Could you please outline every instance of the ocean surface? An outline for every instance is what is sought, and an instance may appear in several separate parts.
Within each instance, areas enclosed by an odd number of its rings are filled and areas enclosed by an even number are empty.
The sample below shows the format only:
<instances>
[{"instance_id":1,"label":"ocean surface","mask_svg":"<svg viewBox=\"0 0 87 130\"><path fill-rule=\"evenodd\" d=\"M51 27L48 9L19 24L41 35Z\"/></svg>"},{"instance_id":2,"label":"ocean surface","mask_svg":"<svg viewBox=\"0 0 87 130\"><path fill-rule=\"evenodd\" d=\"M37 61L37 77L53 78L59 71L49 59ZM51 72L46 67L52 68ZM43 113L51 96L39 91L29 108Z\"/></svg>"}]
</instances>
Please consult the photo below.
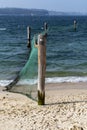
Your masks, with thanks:
<instances>
[{"instance_id":1,"label":"ocean surface","mask_svg":"<svg viewBox=\"0 0 87 130\"><path fill-rule=\"evenodd\" d=\"M0 16L0 86L4 86L10 83L19 73L22 69L23 67L26 63L28 59L30 51L27 47L27 26L31 26L31 39L32 39L34 35L43 31L43 27L45 21L48 25L48 33L46 47L47 58L46 59L47 64L46 69L46 82L50 83L71 82L78 82L82 81L83 82L87 81L87 16L48 16L44 17L28 16ZM74 28L73 21L76 20L77 22L77 28L75 32ZM28 82L24 82L25 84Z\"/></svg>"}]
</instances>

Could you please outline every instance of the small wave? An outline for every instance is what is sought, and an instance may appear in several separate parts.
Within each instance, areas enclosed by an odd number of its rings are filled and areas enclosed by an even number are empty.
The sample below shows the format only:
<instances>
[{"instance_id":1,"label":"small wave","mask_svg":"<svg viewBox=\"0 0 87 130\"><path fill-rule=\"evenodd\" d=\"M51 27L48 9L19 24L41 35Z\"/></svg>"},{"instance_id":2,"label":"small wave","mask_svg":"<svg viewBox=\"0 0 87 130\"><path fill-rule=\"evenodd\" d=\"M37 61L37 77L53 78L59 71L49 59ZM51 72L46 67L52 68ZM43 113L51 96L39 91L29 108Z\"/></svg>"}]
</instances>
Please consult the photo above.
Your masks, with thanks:
<instances>
[{"instance_id":1,"label":"small wave","mask_svg":"<svg viewBox=\"0 0 87 130\"><path fill-rule=\"evenodd\" d=\"M37 79L25 79L18 81L17 85L30 85L37 84Z\"/></svg>"},{"instance_id":2,"label":"small wave","mask_svg":"<svg viewBox=\"0 0 87 130\"><path fill-rule=\"evenodd\" d=\"M67 82L74 83L83 82L87 82L87 77L78 77L74 76L76 77L68 76L70 77L56 77L50 78L46 78L46 83L62 83Z\"/></svg>"},{"instance_id":3,"label":"small wave","mask_svg":"<svg viewBox=\"0 0 87 130\"><path fill-rule=\"evenodd\" d=\"M70 76L68 77L56 77L50 78L46 78L45 82L48 83L65 83L63 82L70 83L74 83L83 82L87 82L87 77L79 77L73 76L75 77ZM37 84L38 80L39 79L29 79L31 80L27 79L23 79L25 80L21 80L16 84L19 85L28 85L31 84L29 85Z\"/></svg>"},{"instance_id":4,"label":"small wave","mask_svg":"<svg viewBox=\"0 0 87 130\"><path fill-rule=\"evenodd\" d=\"M0 86L2 87L6 86L14 80L0 80Z\"/></svg>"},{"instance_id":5,"label":"small wave","mask_svg":"<svg viewBox=\"0 0 87 130\"><path fill-rule=\"evenodd\" d=\"M83 82L87 82L87 77L73 77L69 76L71 77L60 77L46 78L45 82L46 80L46 83L65 83L63 82L68 83L74 83ZM38 79L25 79L18 81L17 85L33 85L38 83ZM0 80L0 86L3 87L8 85L14 80Z\"/></svg>"},{"instance_id":6,"label":"small wave","mask_svg":"<svg viewBox=\"0 0 87 130\"><path fill-rule=\"evenodd\" d=\"M5 31L7 29L5 28L0 28L0 31Z\"/></svg>"}]
</instances>

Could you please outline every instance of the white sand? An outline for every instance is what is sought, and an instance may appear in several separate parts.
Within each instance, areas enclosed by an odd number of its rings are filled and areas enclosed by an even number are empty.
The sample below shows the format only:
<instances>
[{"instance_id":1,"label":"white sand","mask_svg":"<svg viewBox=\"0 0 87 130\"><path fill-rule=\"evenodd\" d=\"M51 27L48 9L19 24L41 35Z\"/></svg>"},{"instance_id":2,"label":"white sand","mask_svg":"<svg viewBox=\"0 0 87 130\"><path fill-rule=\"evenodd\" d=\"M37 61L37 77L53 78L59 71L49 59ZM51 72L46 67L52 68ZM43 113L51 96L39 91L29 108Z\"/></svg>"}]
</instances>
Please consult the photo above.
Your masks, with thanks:
<instances>
[{"instance_id":1,"label":"white sand","mask_svg":"<svg viewBox=\"0 0 87 130\"><path fill-rule=\"evenodd\" d=\"M36 102L23 95L14 93L4 92L1 91L0 94L0 130L82 130L82 129L79 128L81 127L84 129L83 130L87 130L87 83L83 83L75 84L63 83L65 84L50 84L46 85L46 105L42 106L38 106ZM74 129L70 129L77 125L78 129L74 127Z\"/></svg>"}]
</instances>

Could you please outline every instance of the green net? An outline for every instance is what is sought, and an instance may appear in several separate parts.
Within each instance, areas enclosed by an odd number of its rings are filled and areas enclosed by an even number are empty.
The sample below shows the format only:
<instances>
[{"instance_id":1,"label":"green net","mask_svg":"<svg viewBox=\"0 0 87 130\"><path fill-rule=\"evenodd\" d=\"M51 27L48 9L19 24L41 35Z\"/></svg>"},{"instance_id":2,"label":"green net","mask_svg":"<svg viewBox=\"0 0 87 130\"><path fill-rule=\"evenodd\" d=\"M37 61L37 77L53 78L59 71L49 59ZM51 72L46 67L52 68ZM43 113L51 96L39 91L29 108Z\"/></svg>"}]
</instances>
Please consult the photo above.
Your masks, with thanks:
<instances>
[{"instance_id":1,"label":"green net","mask_svg":"<svg viewBox=\"0 0 87 130\"><path fill-rule=\"evenodd\" d=\"M35 100L37 100L37 82L38 78L37 80L38 74L38 48L35 47L35 43L36 44L38 39L38 35L35 35L31 42L31 50L29 58L27 62L17 77L11 84L7 86L7 89L11 92L15 92L24 94L31 98ZM45 31L40 34L45 35L47 34L47 31Z\"/></svg>"},{"instance_id":2,"label":"green net","mask_svg":"<svg viewBox=\"0 0 87 130\"><path fill-rule=\"evenodd\" d=\"M26 64L22 70L19 75L21 80L26 79L30 80L29 79L37 78L37 60L38 62L37 55L38 50L35 46L35 44L36 38L34 37L31 44L32 47L31 50L32 48L31 53L29 59Z\"/></svg>"}]
</instances>

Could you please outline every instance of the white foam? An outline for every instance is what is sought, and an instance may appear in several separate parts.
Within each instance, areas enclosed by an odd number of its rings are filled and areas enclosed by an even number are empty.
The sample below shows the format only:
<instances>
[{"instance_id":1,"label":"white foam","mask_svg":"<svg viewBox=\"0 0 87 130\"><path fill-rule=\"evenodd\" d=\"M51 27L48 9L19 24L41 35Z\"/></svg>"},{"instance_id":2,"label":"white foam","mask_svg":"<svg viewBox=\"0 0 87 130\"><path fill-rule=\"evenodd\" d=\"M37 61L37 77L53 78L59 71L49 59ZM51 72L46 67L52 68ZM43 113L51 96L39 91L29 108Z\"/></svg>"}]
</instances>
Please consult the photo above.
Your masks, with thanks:
<instances>
[{"instance_id":1,"label":"white foam","mask_svg":"<svg viewBox=\"0 0 87 130\"><path fill-rule=\"evenodd\" d=\"M0 80L0 86L4 87L5 86L11 83L13 80Z\"/></svg>"},{"instance_id":2,"label":"white foam","mask_svg":"<svg viewBox=\"0 0 87 130\"><path fill-rule=\"evenodd\" d=\"M87 77L75 77L77 76L73 77L69 76L70 77L56 77L50 78L46 78L46 83L58 83L69 82L73 83L82 82L87 82Z\"/></svg>"},{"instance_id":3,"label":"white foam","mask_svg":"<svg viewBox=\"0 0 87 130\"><path fill-rule=\"evenodd\" d=\"M0 28L0 31L5 31L7 29L5 28Z\"/></svg>"},{"instance_id":4,"label":"white foam","mask_svg":"<svg viewBox=\"0 0 87 130\"><path fill-rule=\"evenodd\" d=\"M28 84L32 85L37 83L37 79L22 79L24 80L20 80L17 84L18 85L30 85Z\"/></svg>"},{"instance_id":5,"label":"white foam","mask_svg":"<svg viewBox=\"0 0 87 130\"><path fill-rule=\"evenodd\" d=\"M70 76L68 77L58 77L46 78L45 82L48 83L65 83L63 82L69 83L67 82L74 83L83 82L87 82L87 77L78 77L74 76L76 77L72 76L74 77ZM25 80L21 80L16 84L19 85L30 85L37 84L38 83L38 79L23 79ZM0 80L0 86L2 86L2 87L7 85L11 83L13 80Z\"/></svg>"},{"instance_id":6,"label":"white foam","mask_svg":"<svg viewBox=\"0 0 87 130\"><path fill-rule=\"evenodd\" d=\"M74 83L83 82L87 82L87 77L78 77L74 76L76 77L72 76L74 77L68 76L70 77L58 77L46 78L45 82L48 83L60 83L69 82ZM18 85L26 85L31 84L29 85L37 84L38 80L39 79L29 79L31 80L26 79L24 80L22 80L18 82Z\"/></svg>"}]
</instances>

